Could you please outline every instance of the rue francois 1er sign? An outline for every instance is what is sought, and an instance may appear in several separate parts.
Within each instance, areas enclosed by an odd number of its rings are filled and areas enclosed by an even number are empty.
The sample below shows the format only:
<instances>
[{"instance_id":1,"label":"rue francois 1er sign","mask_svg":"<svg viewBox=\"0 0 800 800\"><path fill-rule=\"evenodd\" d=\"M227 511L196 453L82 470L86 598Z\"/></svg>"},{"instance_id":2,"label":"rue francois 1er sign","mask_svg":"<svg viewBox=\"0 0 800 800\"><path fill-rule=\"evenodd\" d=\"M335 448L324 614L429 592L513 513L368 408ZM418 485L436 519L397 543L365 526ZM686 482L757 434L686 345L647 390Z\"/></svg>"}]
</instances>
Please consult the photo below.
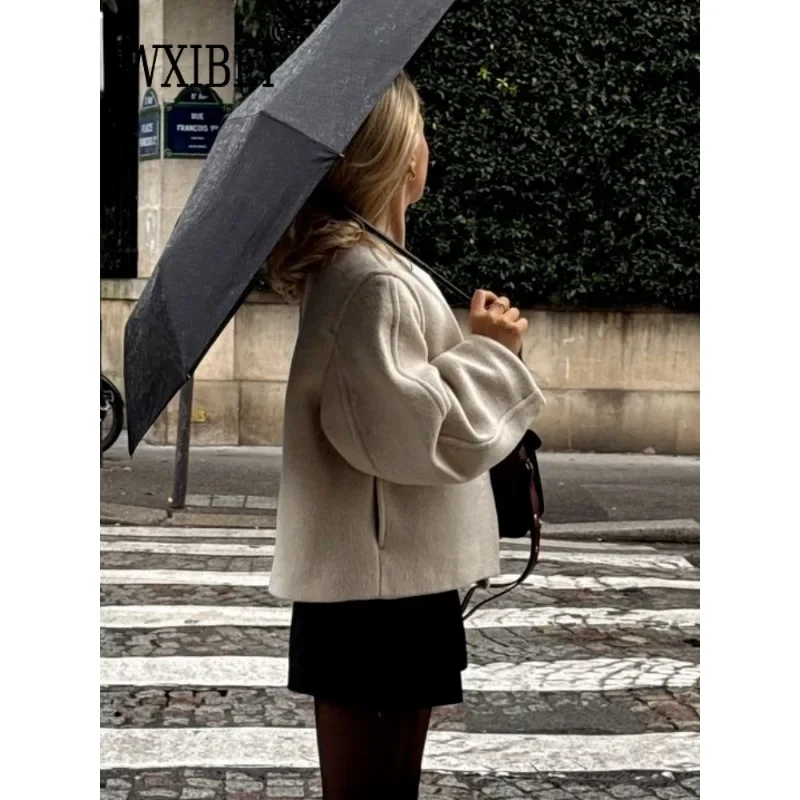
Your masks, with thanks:
<instances>
[{"instance_id":1,"label":"rue francois 1er sign","mask_svg":"<svg viewBox=\"0 0 800 800\"><path fill-rule=\"evenodd\" d=\"M165 135L164 158L203 158L207 156L228 113L232 110L232 106L223 103L215 91L207 86L194 84L186 87L179 93L173 103L165 103Z\"/></svg>"}]
</instances>

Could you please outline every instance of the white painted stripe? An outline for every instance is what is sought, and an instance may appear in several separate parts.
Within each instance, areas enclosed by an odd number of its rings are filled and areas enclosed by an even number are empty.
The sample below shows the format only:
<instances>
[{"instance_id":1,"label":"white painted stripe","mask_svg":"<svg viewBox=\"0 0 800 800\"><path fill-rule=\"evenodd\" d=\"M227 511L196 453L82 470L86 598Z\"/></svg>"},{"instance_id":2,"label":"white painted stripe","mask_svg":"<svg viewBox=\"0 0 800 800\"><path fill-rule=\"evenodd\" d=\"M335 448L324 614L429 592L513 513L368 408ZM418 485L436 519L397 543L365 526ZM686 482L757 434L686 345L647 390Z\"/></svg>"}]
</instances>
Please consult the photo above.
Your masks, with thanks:
<instances>
[{"instance_id":1,"label":"white painted stripe","mask_svg":"<svg viewBox=\"0 0 800 800\"><path fill-rule=\"evenodd\" d=\"M100 552L107 552L239 557L239 556L270 557L274 556L274 546L263 544L188 542L100 541ZM696 569L684 557L665 553L646 554L614 552L569 552L547 549L543 546L539 561L546 563L573 564L616 567L625 569L692 570ZM500 558L514 560L528 559L527 550L504 549L500 551Z\"/></svg>"},{"instance_id":2,"label":"white painted stripe","mask_svg":"<svg viewBox=\"0 0 800 800\"><path fill-rule=\"evenodd\" d=\"M231 572L183 570L104 569L100 571L100 585L181 585L204 586L249 586L268 587L270 579L270 572Z\"/></svg>"},{"instance_id":3,"label":"white painted stripe","mask_svg":"<svg viewBox=\"0 0 800 800\"><path fill-rule=\"evenodd\" d=\"M162 538L189 539L260 539L275 540L275 529L269 529L211 528L173 527L100 526L100 537L140 538L149 540Z\"/></svg>"},{"instance_id":4,"label":"white painted stripe","mask_svg":"<svg viewBox=\"0 0 800 800\"><path fill-rule=\"evenodd\" d=\"M465 622L467 628L475 628L540 627L558 625L564 626L583 625L591 627L609 626L658 628L700 626L700 609L677 609L655 610L645 609L621 610L613 608L568 608L556 606L531 609L491 609L479 610Z\"/></svg>"},{"instance_id":5,"label":"white painted stripe","mask_svg":"<svg viewBox=\"0 0 800 800\"><path fill-rule=\"evenodd\" d=\"M100 686L160 686L275 687L285 686L288 675L288 659L273 657L220 656L174 657L154 657L100 658Z\"/></svg>"},{"instance_id":6,"label":"white painted stripe","mask_svg":"<svg viewBox=\"0 0 800 800\"><path fill-rule=\"evenodd\" d=\"M699 682L699 665L666 658L642 658L622 659L597 658L581 660L564 660L552 662L529 662L520 664L502 663L493 663L481 666L470 665L464 673L464 688L473 691L544 692L571 691L609 691L642 688L664 687L672 690L693 687Z\"/></svg>"},{"instance_id":7,"label":"white painted stripe","mask_svg":"<svg viewBox=\"0 0 800 800\"><path fill-rule=\"evenodd\" d=\"M269 587L271 572L234 572L183 570L102 569L100 573L100 584L105 585L168 585ZM527 577L523 586L541 590L584 590L591 591L641 589L658 589L700 591L700 581L632 576L608 577L566 576L556 575L552 576L532 575ZM492 579L492 584L505 584L515 581L519 574L504 574Z\"/></svg>"},{"instance_id":8,"label":"white painted stripe","mask_svg":"<svg viewBox=\"0 0 800 800\"><path fill-rule=\"evenodd\" d=\"M647 609L621 610L613 608L571 608L554 606L525 609L491 609L479 610L465 622L468 628L569 626L573 625L649 627L696 626L700 621L700 609L679 609L651 610ZM105 606L100 608L101 626L107 628L156 628L210 626L268 627L289 627L292 609L285 607L220 606L188 606L156 605L152 606Z\"/></svg>"},{"instance_id":9,"label":"white painted stripe","mask_svg":"<svg viewBox=\"0 0 800 800\"><path fill-rule=\"evenodd\" d=\"M109 537L131 539L157 540L161 538L202 540L207 539L247 539L271 541L275 539L275 529L204 528L100 526L100 537ZM588 551L592 550L612 552L657 552L653 546L624 542L603 542L551 539L542 537L542 547L548 550L569 550ZM501 544L516 545L525 550L526 539L501 539Z\"/></svg>"},{"instance_id":10,"label":"white painted stripe","mask_svg":"<svg viewBox=\"0 0 800 800\"><path fill-rule=\"evenodd\" d=\"M548 563L571 564L593 566L608 566L631 570L651 569L672 571L679 570L697 570L685 557L666 553L641 554L635 553L607 552L565 552L549 550L542 546L540 554L540 562ZM529 554L524 551L505 549L500 551L500 558L518 560L522 559L527 560Z\"/></svg>"},{"instance_id":11,"label":"white painted stripe","mask_svg":"<svg viewBox=\"0 0 800 800\"><path fill-rule=\"evenodd\" d=\"M644 770L651 771L699 771L699 734L687 732L605 736L597 735L549 735L465 733L436 730L428 733L423 764L423 770L443 772L587 772ZM101 729L101 769L149 769L194 767L217 768L318 768L316 733L313 728L231 728L158 729Z\"/></svg>"},{"instance_id":12,"label":"white painted stripe","mask_svg":"<svg viewBox=\"0 0 800 800\"><path fill-rule=\"evenodd\" d=\"M100 552L190 555L213 556L237 556L270 557L274 555L274 545L233 543L179 542L112 541L100 541Z\"/></svg>"},{"instance_id":13,"label":"white painted stripe","mask_svg":"<svg viewBox=\"0 0 800 800\"><path fill-rule=\"evenodd\" d=\"M657 578L642 576L619 576L603 577L555 575L551 576L531 575L525 579L523 586L544 590L575 590L598 591L609 590L654 589L683 590L700 591L700 580ZM514 573L501 575L491 580L492 584L506 584L514 581L520 576Z\"/></svg>"},{"instance_id":14,"label":"white painted stripe","mask_svg":"<svg viewBox=\"0 0 800 800\"><path fill-rule=\"evenodd\" d=\"M100 608L100 625L105 628L152 628L175 627L215 626L225 625L234 626L290 627L291 609L287 607L198 606L157 606L104 606Z\"/></svg>"},{"instance_id":15,"label":"white painted stripe","mask_svg":"<svg viewBox=\"0 0 800 800\"><path fill-rule=\"evenodd\" d=\"M554 539L548 539L543 536L541 540L541 548L548 550L567 550L613 552L648 553L658 552L656 548L648 545L624 542L607 542L577 541ZM503 545L515 545L524 550L529 550L530 542L526 539L514 539L503 538L499 541Z\"/></svg>"},{"instance_id":16,"label":"white painted stripe","mask_svg":"<svg viewBox=\"0 0 800 800\"><path fill-rule=\"evenodd\" d=\"M470 691L546 692L567 691L579 692L608 691L638 688L691 688L699 682L699 665L667 658L640 658L624 659L594 658L579 660L563 660L550 662L494 663L482 666L470 665L463 673L463 687ZM101 686L153 686L284 687L288 678L288 662L287 658L261 657L213 656L209 657L101 658Z\"/></svg>"}]
</instances>

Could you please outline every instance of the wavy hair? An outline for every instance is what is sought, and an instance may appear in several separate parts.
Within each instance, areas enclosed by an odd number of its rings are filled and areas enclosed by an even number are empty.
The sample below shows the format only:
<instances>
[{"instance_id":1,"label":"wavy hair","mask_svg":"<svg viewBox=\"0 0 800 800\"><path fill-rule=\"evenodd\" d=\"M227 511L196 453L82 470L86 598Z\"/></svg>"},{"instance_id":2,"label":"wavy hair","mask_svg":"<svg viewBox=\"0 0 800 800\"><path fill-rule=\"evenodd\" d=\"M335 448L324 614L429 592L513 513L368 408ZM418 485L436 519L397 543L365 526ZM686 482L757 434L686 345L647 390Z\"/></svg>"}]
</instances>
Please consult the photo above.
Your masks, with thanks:
<instances>
[{"instance_id":1,"label":"wavy hair","mask_svg":"<svg viewBox=\"0 0 800 800\"><path fill-rule=\"evenodd\" d=\"M386 246L353 219L338 219L326 209L325 197L332 195L339 198L378 228L385 219L392 200L406 179L409 165L418 145L421 128L422 103L414 85L403 70L396 78L367 117L340 159L332 168L295 218L267 259L266 274L272 289L287 300L296 301L301 297L306 278L311 273L324 267L338 251L348 249L362 243L386 251Z\"/></svg>"}]
</instances>

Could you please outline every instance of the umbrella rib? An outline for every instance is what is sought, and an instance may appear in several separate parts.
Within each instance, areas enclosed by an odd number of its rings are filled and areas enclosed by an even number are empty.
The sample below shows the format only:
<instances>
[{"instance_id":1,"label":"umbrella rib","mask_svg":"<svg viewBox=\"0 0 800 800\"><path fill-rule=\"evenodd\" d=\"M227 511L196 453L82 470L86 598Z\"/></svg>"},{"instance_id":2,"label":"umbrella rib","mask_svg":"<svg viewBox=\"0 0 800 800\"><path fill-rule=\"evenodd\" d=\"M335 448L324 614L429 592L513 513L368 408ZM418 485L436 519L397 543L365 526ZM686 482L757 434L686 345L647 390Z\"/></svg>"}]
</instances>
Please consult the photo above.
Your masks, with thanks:
<instances>
[{"instance_id":1,"label":"umbrella rib","mask_svg":"<svg viewBox=\"0 0 800 800\"><path fill-rule=\"evenodd\" d=\"M266 109L262 109L258 113L262 116L271 120L283 126L293 132L299 134L312 143L326 150L329 154L334 155L341 159L345 155L327 144L315 138L302 129L285 120Z\"/></svg>"}]
</instances>

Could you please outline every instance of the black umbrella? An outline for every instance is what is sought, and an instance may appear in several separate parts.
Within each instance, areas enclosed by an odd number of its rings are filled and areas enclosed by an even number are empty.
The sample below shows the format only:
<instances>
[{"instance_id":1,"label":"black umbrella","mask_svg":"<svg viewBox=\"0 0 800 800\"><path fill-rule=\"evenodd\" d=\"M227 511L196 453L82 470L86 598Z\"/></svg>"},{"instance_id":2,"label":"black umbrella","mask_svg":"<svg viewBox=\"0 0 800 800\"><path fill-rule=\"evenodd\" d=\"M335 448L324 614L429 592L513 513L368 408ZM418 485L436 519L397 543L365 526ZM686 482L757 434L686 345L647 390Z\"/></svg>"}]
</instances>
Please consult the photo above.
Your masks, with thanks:
<instances>
[{"instance_id":1,"label":"black umbrella","mask_svg":"<svg viewBox=\"0 0 800 800\"><path fill-rule=\"evenodd\" d=\"M124 358L129 450L131 454L161 412L194 371L206 352L246 297L265 260L294 217L351 140L381 96L451 6L454 0L343 0L272 76L273 87L260 87L231 113L219 134L184 209L126 327Z\"/></svg>"}]
</instances>

